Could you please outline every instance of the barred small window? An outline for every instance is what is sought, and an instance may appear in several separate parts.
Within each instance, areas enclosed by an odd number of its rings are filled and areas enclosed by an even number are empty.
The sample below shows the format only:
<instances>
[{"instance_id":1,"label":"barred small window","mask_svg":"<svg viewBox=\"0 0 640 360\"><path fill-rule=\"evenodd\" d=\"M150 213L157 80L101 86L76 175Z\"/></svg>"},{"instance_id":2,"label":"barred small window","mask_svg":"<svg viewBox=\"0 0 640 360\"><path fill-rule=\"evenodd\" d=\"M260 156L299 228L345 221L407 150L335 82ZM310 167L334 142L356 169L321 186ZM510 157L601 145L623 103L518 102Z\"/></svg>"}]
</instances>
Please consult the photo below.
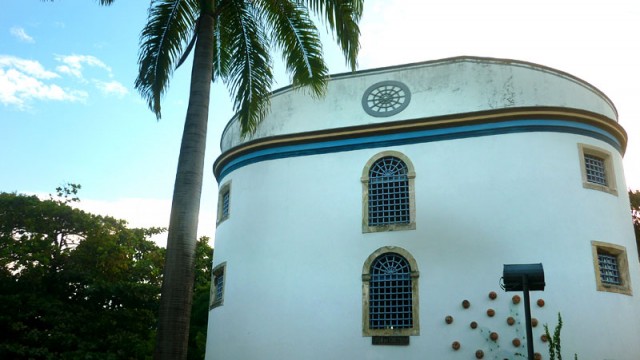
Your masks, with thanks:
<instances>
[{"instance_id":1,"label":"barred small window","mask_svg":"<svg viewBox=\"0 0 640 360\"><path fill-rule=\"evenodd\" d=\"M221 299L223 295L224 283L224 278L221 273L216 275L215 278L214 282L215 290L215 296L217 299Z\"/></svg>"},{"instance_id":2,"label":"barred small window","mask_svg":"<svg viewBox=\"0 0 640 360\"><path fill-rule=\"evenodd\" d=\"M217 215L217 220L216 224L218 225L229 218L230 214L230 208L231 182L229 181L222 185L219 190L218 194Z\"/></svg>"},{"instance_id":3,"label":"barred small window","mask_svg":"<svg viewBox=\"0 0 640 360\"><path fill-rule=\"evenodd\" d=\"M598 253L598 259L600 270L600 277L602 282L608 284L620 285L621 283L620 274L618 268L618 261L616 256L611 255L602 253Z\"/></svg>"},{"instance_id":4,"label":"barred small window","mask_svg":"<svg viewBox=\"0 0 640 360\"><path fill-rule=\"evenodd\" d=\"M229 215L229 207L230 197L230 193L231 192L227 191L223 194L222 199L222 216L223 218L227 218Z\"/></svg>"},{"instance_id":5,"label":"barred small window","mask_svg":"<svg viewBox=\"0 0 640 360\"><path fill-rule=\"evenodd\" d=\"M592 155L588 154L584 154L585 167L586 171L586 177L588 182L600 185L606 186L608 185L606 176L605 159Z\"/></svg>"},{"instance_id":6,"label":"barred small window","mask_svg":"<svg viewBox=\"0 0 640 360\"><path fill-rule=\"evenodd\" d=\"M210 291L210 309L223 305L224 301L225 278L226 264L227 263L223 263L216 266L212 271L212 275Z\"/></svg>"},{"instance_id":7,"label":"barred small window","mask_svg":"<svg viewBox=\"0 0 640 360\"><path fill-rule=\"evenodd\" d=\"M408 261L400 255L395 253L385 253L377 258L371 265L371 277L369 287L369 329L401 329L413 327L412 287L411 270Z\"/></svg>"},{"instance_id":8,"label":"barred small window","mask_svg":"<svg viewBox=\"0 0 640 360\"><path fill-rule=\"evenodd\" d=\"M380 159L371 166L369 173L368 206L368 222L369 226L376 226L392 224L408 224L410 221L410 202L408 169L405 163L401 160L392 156L388 156Z\"/></svg>"}]
</instances>

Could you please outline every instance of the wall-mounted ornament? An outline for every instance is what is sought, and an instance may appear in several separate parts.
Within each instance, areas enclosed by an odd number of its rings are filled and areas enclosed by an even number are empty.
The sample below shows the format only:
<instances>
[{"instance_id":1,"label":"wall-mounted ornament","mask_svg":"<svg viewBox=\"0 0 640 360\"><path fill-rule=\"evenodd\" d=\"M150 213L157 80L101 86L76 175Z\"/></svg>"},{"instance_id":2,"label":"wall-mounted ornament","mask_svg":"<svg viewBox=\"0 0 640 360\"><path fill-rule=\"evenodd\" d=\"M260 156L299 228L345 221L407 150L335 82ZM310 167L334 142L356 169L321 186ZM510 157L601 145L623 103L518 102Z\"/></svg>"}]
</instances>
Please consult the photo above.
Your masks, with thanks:
<instances>
[{"instance_id":1,"label":"wall-mounted ornament","mask_svg":"<svg viewBox=\"0 0 640 360\"><path fill-rule=\"evenodd\" d=\"M405 109L409 104L411 99L411 93L409 89L404 83L397 81L382 81L370 86L364 93L362 99L362 106L366 113L375 117L388 117L399 113Z\"/></svg>"},{"instance_id":2,"label":"wall-mounted ornament","mask_svg":"<svg viewBox=\"0 0 640 360\"><path fill-rule=\"evenodd\" d=\"M521 340L518 338L514 338L512 341L513 346L516 347L520 347L521 344Z\"/></svg>"}]
</instances>

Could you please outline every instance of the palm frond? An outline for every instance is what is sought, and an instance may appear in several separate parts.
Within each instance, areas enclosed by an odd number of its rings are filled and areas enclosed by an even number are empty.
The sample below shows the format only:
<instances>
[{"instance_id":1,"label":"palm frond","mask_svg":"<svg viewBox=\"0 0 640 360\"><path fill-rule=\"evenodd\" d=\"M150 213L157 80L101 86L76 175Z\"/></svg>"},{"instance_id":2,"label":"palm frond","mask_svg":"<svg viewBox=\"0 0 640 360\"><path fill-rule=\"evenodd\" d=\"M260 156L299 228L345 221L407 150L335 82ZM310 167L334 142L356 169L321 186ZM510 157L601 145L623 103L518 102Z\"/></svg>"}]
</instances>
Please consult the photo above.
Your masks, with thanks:
<instances>
[{"instance_id":1,"label":"palm frond","mask_svg":"<svg viewBox=\"0 0 640 360\"><path fill-rule=\"evenodd\" d=\"M246 134L254 131L257 125L267 114L269 107L269 95L273 79L271 59L269 53L269 42L264 28L259 21L259 15L252 5L243 0L227 0L233 2L221 11L219 18L219 49L224 49L225 53L216 54L223 60L219 63L218 73L224 75L223 79L228 85L231 93L234 98L234 110L238 113L242 133Z\"/></svg>"},{"instance_id":2,"label":"palm frond","mask_svg":"<svg viewBox=\"0 0 640 360\"><path fill-rule=\"evenodd\" d=\"M98 1L100 5L104 5L105 6L110 5L116 0L96 0ZM48 2L52 2L55 0L40 0L44 2L50 1Z\"/></svg>"},{"instance_id":3,"label":"palm frond","mask_svg":"<svg viewBox=\"0 0 640 360\"><path fill-rule=\"evenodd\" d=\"M362 15L364 0L304 0L313 12L327 23L331 31L335 31L336 39L342 50L346 61L354 71L357 65L357 57L360 47L359 39L360 31L358 23Z\"/></svg>"},{"instance_id":4,"label":"palm frond","mask_svg":"<svg viewBox=\"0 0 640 360\"><path fill-rule=\"evenodd\" d=\"M177 63L174 69L178 69L186 60L190 54L194 47L197 39L197 33L194 31L190 41L188 43ZM198 21L196 21L196 28L198 25Z\"/></svg>"},{"instance_id":5,"label":"palm frond","mask_svg":"<svg viewBox=\"0 0 640 360\"><path fill-rule=\"evenodd\" d=\"M292 82L294 86L308 86L311 90L313 95L322 96L326 90L326 78L328 74L328 70L323 58L322 46L318 30L309 15L308 8L299 3L286 0L264 0L255 2L256 6L264 15L264 23L272 32L272 38L282 53L284 62L287 70L292 76Z\"/></svg>"},{"instance_id":6,"label":"palm frond","mask_svg":"<svg viewBox=\"0 0 640 360\"><path fill-rule=\"evenodd\" d=\"M228 7L234 4L229 4L229 1L225 1L222 5L217 7L214 16L214 34L213 57L213 66L212 81L214 81L218 78L225 79L229 73L230 62L233 55L233 50L228 46L221 46L228 41L228 31L224 31L222 26L225 22L221 20L220 14Z\"/></svg>"},{"instance_id":7,"label":"palm frond","mask_svg":"<svg viewBox=\"0 0 640 360\"><path fill-rule=\"evenodd\" d=\"M153 0L150 5L148 18L148 22L145 26L140 36L139 73L135 83L136 88L147 102L149 107L156 115L159 120L161 116L161 108L160 101L169 84L169 80L182 51L194 29L195 23L200 11L199 0Z\"/></svg>"}]
</instances>

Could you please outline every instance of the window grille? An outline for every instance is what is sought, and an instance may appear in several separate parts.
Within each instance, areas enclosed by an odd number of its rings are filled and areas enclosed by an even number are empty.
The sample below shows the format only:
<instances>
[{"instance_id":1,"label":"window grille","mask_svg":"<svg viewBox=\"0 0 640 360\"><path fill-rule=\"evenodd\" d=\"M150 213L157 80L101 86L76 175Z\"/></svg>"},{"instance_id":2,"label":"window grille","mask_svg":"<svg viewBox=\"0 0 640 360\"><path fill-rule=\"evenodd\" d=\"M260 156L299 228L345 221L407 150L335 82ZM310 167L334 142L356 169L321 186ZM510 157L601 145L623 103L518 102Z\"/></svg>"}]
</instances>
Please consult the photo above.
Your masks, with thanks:
<instances>
[{"instance_id":1,"label":"window grille","mask_svg":"<svg viewBox=\"0 0 640 360\"><path fill-rule=\"evenodd\" d=\"M607 186L607 181L605 169L605 160L602 158L588 154L584 154L584 157L586 173L587 181L593 183L600 185Z\"/></svg>"},{"instance_id":2,"label":"window grille","mask_svg":"<svg viewBox=\"0 0 640 360\"><path fill-rule=\"evenodd\" d=\"M229 216L229 207L230 197L230 193L231 192L227 191L223 194L222 205L222 217L225 218Z\"/></svg>"},{"instance_id":3,"label":"window grille","mask_svg":"<svg viewBox=\"0 0 640 360\"><path fill-rule=\"evenodd\" d=\"M212 285L210 288L210 299L209 308L212 309L219 306L222 306L224 301L225 269L225 262L215 267L212 272L212 276L211 281Z\"/></svg>"},{"instance_id":4,"label":"window grille","mask_svg":"<svg viewBox=\"0 0 640 360\"><path fill-rule=\"evenodd\" d=\"M621 281L619 272L618 268L618 264L617 257L612 255L599 253L598 258L600 270L601 281L608 284L621 285Z\"/></svg>"},{"instance_id":5,"label":"window grille","mask_svg":"<svg viewBox=\"0 0 640 360\"><path fill-rule=\"evenodd\" d=\"M221 301L222 300L224 285L224 277L222 272L219 272L215 277L214 281L215 291L215 298L217 302Z\"/></svg>"},{"instance_id":6,"label":"window grille","mask_svg":"<svg viewBox=\"0 0 640 360\"><path fill-rule=\"evenodd\" d=\"M395 253L386 253L377 258L371 265L371 277L369 287L369 325L370 329L400 329L413 327L412 304L412 281L408 261L403 257Z\"/></svg>"},{"instance_id":7,"label":"window grille","mask_svg":"<svg viewBox=\"0 0 640 360\"><path fill-rule=\"evenodd\" d=\"M410 222L410 206L408 169L405 163L396 157L387 156L380 159L373 164L369 172L368 205L368 220L369 226L375 226L393 224L406 224Z\"/></svg>"}]
</instances>

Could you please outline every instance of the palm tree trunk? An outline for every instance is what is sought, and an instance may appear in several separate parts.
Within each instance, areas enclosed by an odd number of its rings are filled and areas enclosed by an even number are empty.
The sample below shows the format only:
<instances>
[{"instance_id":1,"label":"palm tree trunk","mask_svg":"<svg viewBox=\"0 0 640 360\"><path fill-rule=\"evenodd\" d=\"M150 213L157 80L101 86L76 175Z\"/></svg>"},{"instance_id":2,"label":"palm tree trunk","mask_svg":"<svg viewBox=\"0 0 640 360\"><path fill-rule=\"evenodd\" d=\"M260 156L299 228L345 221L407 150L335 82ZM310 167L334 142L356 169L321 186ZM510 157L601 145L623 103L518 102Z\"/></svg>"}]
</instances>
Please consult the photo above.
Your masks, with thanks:
<instances>
[{"instance_id":1,"label":"palm tree trunk","mask_svg":"<svg viewBox=\"0 0 640 360\"><path fill-rule=\"evenodd\" d=\"M159 314L157 341L153 359L179 360L187 357L188 340L194 278L194 263L199 211L203 177L212 69L214 20L212 16L202 13L197 24L197 38L192 69L189 101L182 140L174 189L169 229Z\"/></svg>"}]
</instances>

